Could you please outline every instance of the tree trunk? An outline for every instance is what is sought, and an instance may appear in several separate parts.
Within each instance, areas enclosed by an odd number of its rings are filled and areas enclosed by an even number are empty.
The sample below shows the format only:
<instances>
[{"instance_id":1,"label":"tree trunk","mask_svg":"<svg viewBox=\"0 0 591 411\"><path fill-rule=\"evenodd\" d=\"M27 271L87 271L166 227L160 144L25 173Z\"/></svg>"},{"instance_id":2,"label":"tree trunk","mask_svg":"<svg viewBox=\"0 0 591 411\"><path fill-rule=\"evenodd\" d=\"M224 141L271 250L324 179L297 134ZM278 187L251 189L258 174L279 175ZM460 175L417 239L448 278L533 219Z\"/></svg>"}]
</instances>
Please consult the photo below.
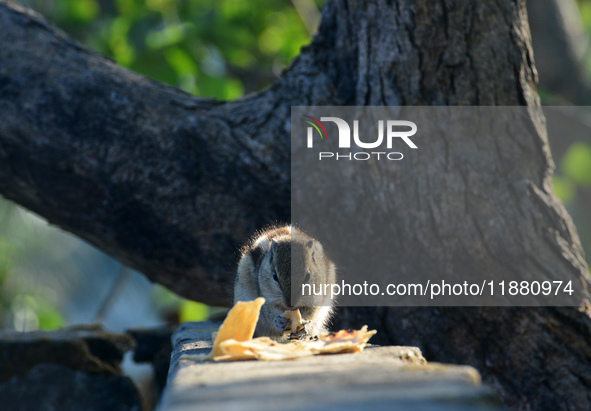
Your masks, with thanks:
<instances>
[{"instance_id":1,"label":"tree trunk","mask_svg":"<svg viewBox=\"0 0 591 411\"><path fill-rule=\"evenodd\" d=\"M364 1L328 0L318 34L272 88L233 102L204 101L132 73L74 43L39 17L6 0L0 2L0 193L92 243L160 283L189 298L215 304L228 303L238 247L257 229L276 221L288 221L290 208L289 121L291 105L537 105L535 74L524 2L496 0L471 1L449 0ZM591 408L591 346L591 322L588 311L565 308L341 308L334 327L366 323L377 328L380 344L417 344L429 360L468 363L478 368L488 382L497 387L507 405L523 409ZM585 264L576 231L550 187L552 161L543 132L530 151L525 171L510 178L521 179L526 173L531 191L508 199L516 211L525 205L534 232L550 234L542 242L534 238L522 238L523 258L535 264L536 255L548 255L543 268L578 277L588 286ZM496 251L491 261L514 255L502 232L493 232L477 240ZM443 173L462 173L460 168L445 170L436 166L418 169L426 180ZM398 241L415 241L416 232L400 229ZM477 247L466 248L466 258L477 258ZM485 215L472 209L475 227ZM527 221L515 217L515 229L519 232ZM425 227L423 236L430 237L437 227ZM540 118L531 120L541 128Z\"/></svg>"}]
</instances>

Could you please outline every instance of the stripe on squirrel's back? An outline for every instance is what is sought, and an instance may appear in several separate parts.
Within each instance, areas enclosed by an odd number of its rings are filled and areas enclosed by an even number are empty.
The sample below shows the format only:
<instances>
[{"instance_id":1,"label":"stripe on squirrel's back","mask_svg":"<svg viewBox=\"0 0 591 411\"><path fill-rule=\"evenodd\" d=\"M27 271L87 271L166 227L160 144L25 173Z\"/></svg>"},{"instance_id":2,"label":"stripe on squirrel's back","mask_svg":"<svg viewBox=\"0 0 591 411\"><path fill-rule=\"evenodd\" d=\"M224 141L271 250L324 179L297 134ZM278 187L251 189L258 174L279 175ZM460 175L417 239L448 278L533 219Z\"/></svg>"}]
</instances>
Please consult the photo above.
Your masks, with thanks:
<instances>
[{"instance_id":1,"label":"stripe on squirrel's back","mask_svg":"<svg viewBox=\"0 0 591 411\"><path fill-rule=\"evenodd\" d=\"M262 247L258 246L250 250L250 254L253 261L255 272L258 272L261 263L262 257L263 252Z\"/></svg>"},{"instance_id":2,"label":"stripe on squirrel's back","mask_svg":"<svg viewBox=\"0 0 591 411\"><path fill-rule=\"evenodd\" d=\"M270 231L265 232L266 236L271 240L272 239L276 239L280 237L286 236L290 236L291 234L291 228L288 226L284 226L282 227L275 228L268 230Z\"/></svg>"}]
</instances>

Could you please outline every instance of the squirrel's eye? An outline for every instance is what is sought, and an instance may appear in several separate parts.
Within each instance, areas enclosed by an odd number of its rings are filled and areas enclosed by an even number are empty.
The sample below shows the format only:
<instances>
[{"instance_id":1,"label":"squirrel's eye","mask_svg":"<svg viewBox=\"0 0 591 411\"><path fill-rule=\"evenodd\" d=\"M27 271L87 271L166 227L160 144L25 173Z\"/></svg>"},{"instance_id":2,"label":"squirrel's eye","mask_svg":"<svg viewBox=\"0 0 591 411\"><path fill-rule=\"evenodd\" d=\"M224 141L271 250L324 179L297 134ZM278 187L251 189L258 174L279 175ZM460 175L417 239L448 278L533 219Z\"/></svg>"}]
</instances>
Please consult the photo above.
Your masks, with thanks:
<instances>
[{"instance_id":1,"label":"squirrel's eye","mask_svg":"<svg viewBox=\"0 0 591 411\"><path fill-rule=\"evenodd\" d=\"M278 282L279 281L276 271L274 270L272 275L274 280Z\"/></svg>"},{"instance_id":2,"label":"squirrel's eye","mask_svg":"<svg viewBox=\"0 0 591 411\"><path fill-rule=\"evenodd\" d=\"M304 282L308 282L310 280L311 274L309 269L306 274L306 276L304 280Z\"/></svg>"}]
</instances>

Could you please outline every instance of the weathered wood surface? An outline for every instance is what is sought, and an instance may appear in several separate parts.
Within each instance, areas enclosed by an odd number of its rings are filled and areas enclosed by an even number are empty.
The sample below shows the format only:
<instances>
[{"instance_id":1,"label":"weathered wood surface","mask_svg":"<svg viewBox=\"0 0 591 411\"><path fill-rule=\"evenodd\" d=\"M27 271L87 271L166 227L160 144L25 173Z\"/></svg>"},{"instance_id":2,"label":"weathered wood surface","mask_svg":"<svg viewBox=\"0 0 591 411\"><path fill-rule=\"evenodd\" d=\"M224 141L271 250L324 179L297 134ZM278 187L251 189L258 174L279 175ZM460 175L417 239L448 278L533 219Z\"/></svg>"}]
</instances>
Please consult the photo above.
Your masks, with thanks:
<instances>
[{"instance_id":1,"label":"weathered wood surface","mask_svg":"<svg viewBox=\"0 0 591 411\"><path fill-rule=\"evenodd\" d=\"M140 411L142 407L139 391L129 377L123 375L120 366L124 353L134 347L134 341L129 335L107 332L99 326L89 325L48 332L42 331L30 332L0 331L0 410L12 411L47 410L74 411L82 410L95 411L109 410L118 411Z\"/></svg>"},{"instance_id":2,"label":"weathered wood surface","mask_svg":"<svg viewBox=\"0 0 591 411\"><path fill-rule=\"evenodd\" d=\"M298 409L313 410L417 409L426 410L497 410L499 403L488 388L481 386L479 373L473 368L468 366L455 366L432 363L426 365L418 348L397 346L381 347L368 347L363 353L316 356L290 361L266 362L262 361L214 362L197 362L183 357L184 354L208 353L211 348L211 332L216 330L220 323L186 323L179 328L173 337L174 347L168 383L159 408L161 411L216 410L238 409L243 410L294 410Z\"/></svg>"}]
</instances>

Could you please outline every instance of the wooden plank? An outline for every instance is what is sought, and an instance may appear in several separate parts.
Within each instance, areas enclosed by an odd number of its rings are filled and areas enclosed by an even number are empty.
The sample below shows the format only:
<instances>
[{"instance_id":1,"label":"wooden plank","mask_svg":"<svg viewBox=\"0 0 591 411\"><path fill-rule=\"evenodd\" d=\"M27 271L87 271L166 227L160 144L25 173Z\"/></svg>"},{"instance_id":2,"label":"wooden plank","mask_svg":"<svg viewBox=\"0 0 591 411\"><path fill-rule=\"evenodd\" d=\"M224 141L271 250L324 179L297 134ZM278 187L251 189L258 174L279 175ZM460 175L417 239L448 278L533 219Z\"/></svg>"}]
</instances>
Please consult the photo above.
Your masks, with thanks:
<instances>
[{"instance_id":1,"label":"wooden plank","mask_svg":"<svg viewBox=\"0 0 591 411\"><path fill-rule=\"evenodd\" d=\"M378 409L465 410L490 410L501 409L500 403L489 388L482 386L479 373L473 367L426 363L417 347L367 347L363 353L316 356L290 361L266 362L261 361L215 362L198 362L191 358L192 354L208 353L211 348L211 332L216 330L220 323L204 322L183 324L173 336L173 352L168 383L160 407L160 411L211 410L237 409L270 410L281 408L283 410Z\"/></svg>"}]
</instances>

